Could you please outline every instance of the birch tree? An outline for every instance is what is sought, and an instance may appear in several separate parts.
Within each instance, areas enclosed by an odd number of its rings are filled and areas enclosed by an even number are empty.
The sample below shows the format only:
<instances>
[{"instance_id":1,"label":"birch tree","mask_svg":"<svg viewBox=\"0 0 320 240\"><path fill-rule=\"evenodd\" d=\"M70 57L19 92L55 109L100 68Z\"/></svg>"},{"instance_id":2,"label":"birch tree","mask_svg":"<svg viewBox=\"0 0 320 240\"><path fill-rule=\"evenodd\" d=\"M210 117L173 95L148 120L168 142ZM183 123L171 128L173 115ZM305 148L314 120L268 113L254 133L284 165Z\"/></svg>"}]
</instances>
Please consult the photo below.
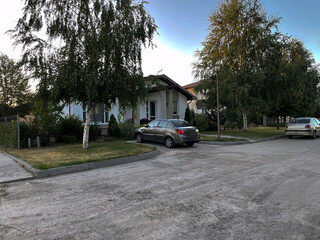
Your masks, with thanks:
<instances>
[{"instance_id":1,"label":"birch tree","mask_svg":"<svg viewBox=\"0 0 320 240\"><path fill-rule=\"evenodd\" d=\"M265 80L264 75L263 62L270 47L270 42L277 38L277 25L280 19L269 15L263 8L259 0L225 0L220 3L217 9L213 11L209 18L210 25L208 29L209 33L202 44L203 48L196 52L197 62L194 63L194 71L195 77L201 80L206 79L211 79L215 81L215 77L216 73L215 68L216 63L222 62L222 66L219 72L220 95L225 103L237 108L243 119L243 130L247 132L247 112L267 107L267 104L263 98L262 93L262 86Z\"/></svg>"},{"instance_id":2,"label":"birch tree","mask_svg":"<svg viewBox=\"0 0 320 240\"><path fill-rule=\"evenodd\" d=\"M157 28L154 20L145 9L146 1L122 0L25 0L23 15L18 21L17 25L11 32L16 44L22 44L24 50L22 61L32 73L32 77L40 80L39 87L39 95L53 102L80 103L88 112L84 129L83 148L88 148L89 125L91 121L95 107L100 104L105 104L108 109L117 102L121 111L128 107L134 108L140 99L148 93L144 83L141 65L141 48L152 46L152 40Z\"/></svg>"}]
</instances>

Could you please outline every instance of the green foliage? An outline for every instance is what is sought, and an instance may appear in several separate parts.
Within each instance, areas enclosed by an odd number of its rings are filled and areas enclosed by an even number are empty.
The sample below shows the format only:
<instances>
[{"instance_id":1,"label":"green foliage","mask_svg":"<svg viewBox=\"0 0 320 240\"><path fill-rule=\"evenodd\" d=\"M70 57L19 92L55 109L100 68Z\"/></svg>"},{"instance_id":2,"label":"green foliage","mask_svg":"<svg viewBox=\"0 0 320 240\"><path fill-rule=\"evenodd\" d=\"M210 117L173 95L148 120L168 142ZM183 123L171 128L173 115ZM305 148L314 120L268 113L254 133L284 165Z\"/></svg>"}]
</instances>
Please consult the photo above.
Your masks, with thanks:
<instances>
[{"instance_id":1,"label":"green foliage","mask_svg":"<svg viewBox=\"0 0 320 240\"><path fill-rule=\"evenodd\" d=\"M120 137L121 134L119 126L117 121L114 115L113 114L110 116L110 120L108 124L108 135L112 137Z\"/></svg>"},{"instance_id":2,"label":"green foliage","mask_svg":"<svg viewBox=\"0 0 320 240\"><path fill-rule=\"evenodd\" d=\"M191 109L190 114L190 122L192 122L195 118L195 113L194 109Z\"/></svg>"},{"instance_id":3,"label":"green foliage","mask_svg":"<svg viewBox=\"0 0 320 240\"><path fill-rule=\"evenodd\" d=\"M51 102L47 102L42 100L39 98L37 98L32 109L33 115L34 115L34 119L29 123L33 137L39 136L40 138L41 144L42 146L46 146L50 144L50 137L55 136L56 136L57 130L57 124L61 118L62 110L62 106L52 104Z\"/></svg>"},{"instance_id":4,"label":"green foliage","mask_svg":"<svg viewBox=\"0 0 320 240\"><path fill-rule=\"evenodd\" d=\"M235 109L244 114L253 109L255 110L262 109L267 106L266 102L262 95L263 94L261 86L265 82L264 62L269 51L273 51L273 45L278 39L278 33L276 29L279 19L268 15L263 9L260 1L242 0L237 0L233 1L222 1L217 10L214 10L209 19L210 22L208 35L203 43L203 49L197 52L198 62L193 66L197 77L204 81L199 87L205 95L209 109L214 109L216 101L216 88L217 76L219 77L219 90L221 98L221 105ZM218 62L219 62L222 63L218 76L215 67Z\"/></svg>"},{"instance_id":5,"label":"green foliage","mask_svg":"<svg viewBox=\"0 0 320 240\"><path fill-rule=\"evenodd\" d=\"M125 138L126 139L134 139L134 137L135 127L133 123L126 121L127 122L123 122L119 123L119 128L121 133L121 137Z\"/></svg>"},{"instance_id":6,"label":"green foliage","mask_svg":"<svg viewBox=\"0 0 320 240\"><path fill-rule=\"evenodd\" d=\"M208 123L208 127L207 131L217 131L218 130L217 123L213 121L209 121Z\"/></svg>"},{"instance_id":7,"label":"green foliage","mask_svg":"<svg viewBox=\"0 0 320 240\"><path fill-rule=\"evenodd\" d=\"M185 115L184 120L188 122L192 121L191 120L191 112L189 106L190 105L188 105L185 111Z\"/></svg>"},{"instance_id":8,"label":"green foliage","mask_svg":"<svg viewBox=\"0 0 320 240\"><path fill-rule=\"evenodd\" d=\"M0 145L1 147L12 148L17 148L17 123L15 122L4 122L0 123Z\"/></svg>"},{"instance_id":9,"label":"green foliage","mask_svg":"<svg viewBox=\"0 0 320 240\"><path fill-rule=\"evenodd\" d=\"M56 130L57 134L56 137L59 142L61 141L64 142L63 140L63 136L74 136L78 141L82 139L82 135L83 131L82 121L77 117L73 115L62 118L61 118L56 127L57 131Z\"/></svg>"},{"instance_id":10,"label":"green foliage","mask_svg":"<svg viewBox=\"0 0 320 240\"><path fill-rule=\"evenodd\" d=\"M197 114L196 113L195 118L192 123L192 125L197 127L200 131L207 131L209 126L208 125L208 120L206 116L202 114Z\"/></svg>"},{"instance_id":11,"label":"green foliage","mask_svg":"<svg viewBox=\"0 0 320 240\"><path fill-rule=\"evenodd\" d=\"M74 143L78 141L79 140L75 137L77 136L71 135L72 136L68 135L64 135L61 137L61 141L65 143Z\"/></svg>"},{"instance_id":12,"label":"green foliage","mask_svg":"<svg viewBox=\"0 0 320 240\"><path fill-rule=\"evenodd\" d=\"M35 78L40 79L39 92L42 97L55 103L66 102L76 102L88 107L89 110L100 104L106 104L107 109L116 104L119 106L119 111L123 111L128 107L134 108L148 93L144 79L141 65L142 61L142 47L152 46L152 40L157 27L153 19L144 7L146 1L122 0L109 0L105 1L87 0L76 1L72 0L59 1L55 0L45 0L43 1L26 1L23 10L23 15L17 22L15 29L11 33L17 44L21 44L24 49L22 63L26 65ZM46 32L45 36L41 39L39 32Z\"/></svg>"},{"instance_id":13,"label":"green foliage","mask_svg":"<svg viewBox=\"0 0 320 240\"><path fill-rule=\"evenodd\" d=\"M89 134L89 141L96 141L98 137L100 134L100 130L98 126L99 125L93 124L95 125L90 125Z\"/></svg>"},{"instance_id":14,"label":"green foliage","mask_svg":"<svg viewBox=\"0 0 320 240\"><path fill-rule=\"evenodd\" d=\"M32 95L28 83L28 79L23 73L21 67L6 55L0 53L0 112L0 116L6 116L19 114L23 116L30 112L30 103L32 99Z\"/></svg>"}]
</instances>

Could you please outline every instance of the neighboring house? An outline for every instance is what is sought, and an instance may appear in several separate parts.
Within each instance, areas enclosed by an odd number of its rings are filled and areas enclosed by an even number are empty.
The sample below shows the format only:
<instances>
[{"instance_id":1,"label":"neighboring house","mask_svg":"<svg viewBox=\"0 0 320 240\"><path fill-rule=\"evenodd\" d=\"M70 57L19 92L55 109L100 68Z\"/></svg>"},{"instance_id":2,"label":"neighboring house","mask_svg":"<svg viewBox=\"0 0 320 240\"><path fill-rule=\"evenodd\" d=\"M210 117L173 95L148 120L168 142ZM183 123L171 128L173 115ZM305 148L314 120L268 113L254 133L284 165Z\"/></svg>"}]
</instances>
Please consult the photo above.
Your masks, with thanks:
<instances>
[{"instance_id":1,"label":"neighboring house","mask_svg":"<svg viewBox=\"0 0 320 240\"><path fill-rule=\"evenodd\" d=\"M194 95L186 90L177 83L165 75L152 75L145 78L146 82L156 80L157 84L153 84L151 85L147 99L145 103L138 106L134 119L136 124L139 124L141 118L145 118L152 120L158 118L177 118L184 119L185 111L189 101L192 101L196 99ZM112 109L108 109L102 104L96 108L93 118L93 122L97 123L97 124L106 126L109 121L111 114L122 121L125 121L129 119L133 119L133 114L132 109L128 109L122 116L119 112L118 105L113 106ZM85 121L88 112L79 104L72 103L64 107L63 112L65 116L76 115L83 121Z\"/></svg>"},{"instance_id":2,"label":"neighboring house","mask_svg":"<svg viewBox=\"0 0 320 240\"><path fill-rule=\"evenodd\" d=\"M194 88L201 82L199 80L198 82L194 82L190 84L183 86L184 90L185 89L192 94L196 96L196 99L192 100L190 104L189 105L190 109L193 109L195 113L199 114L203 114L206 113L207 110L204 104L203 103L204 96L202 94L194 92Z\"/></svg>"}]
</instances>

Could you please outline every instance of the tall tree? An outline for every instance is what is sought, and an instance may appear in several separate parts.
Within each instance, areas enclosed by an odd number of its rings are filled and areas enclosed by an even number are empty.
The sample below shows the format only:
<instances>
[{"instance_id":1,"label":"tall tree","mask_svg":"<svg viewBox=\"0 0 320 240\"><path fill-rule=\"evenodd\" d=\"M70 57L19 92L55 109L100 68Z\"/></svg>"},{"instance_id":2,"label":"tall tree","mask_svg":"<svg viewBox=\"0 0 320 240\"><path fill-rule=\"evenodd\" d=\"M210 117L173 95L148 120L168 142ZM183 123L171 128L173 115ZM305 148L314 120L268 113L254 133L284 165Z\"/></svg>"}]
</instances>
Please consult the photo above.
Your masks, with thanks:
<instances>
[{"instance_id":1,"label":"tall tree","mask_svg":"<svg viewBox=\"0 0 320 240\"><path fill-rule=\"evenodd\" d=\"M134 108L140 99L147 94L141 67L141 48L152 45L152 39L157 27L153 19L144 7L146 1L122 0L49 0L34 1L27 0L24 9L23 15L19 20L15 28L11 32L17 44L22 44L25 49L22 62L26 64L33 73L33 77L40 79L39 89L40 95L44 96L55 102L63 102L68 103L73 102L80 103L89 111L85 124L83 142L83 149L88 147L89 126L96 105L105 103L108 108L117 103L122 111L127 107ZM45 38L41 33L45 32Z\"/></svg>"},{"instance_id":2,"label":"tall tree","mask_svg":"<svg viewBox=\"0 0 320 240\"><path fill-rule=\"evenodd\" d=\"M311 53L306 49L301 41L286 36L285 39L282 43L282 47L277 54L279 63L278 68L269 75L270 79L268 82L268 88L272 89L269 93L269 106L267 115L278 118L280 116L311 116L315 113L316 109L318 90L317 86L319 82L318 78L319 74L314 64L314 60Z\"/></svg>"},{"instance_id":3,"label":"tall tree","mask_svg":"<svg viewBox=\"0 0 320 240\"><path fill-rule=\"evenodd\" d=\"M220 88L220 92L227 104L235 107L243 116L243 129L247 132L247 116L248 112L267 107L263 98L261 86L265 79L262 67L266 52L270 48L269 44L277 35L277 26L279 18L267 15L259 0L226 0L220 3L217 10L213 11L209 18L210 23L209 28L209 33L205 40L202 44L203 48L195 53L199 60L194 65L195 77L202 79L210 79L215 81L215 66L218 62L222 62L222 66L219 73Z\"/></svg>"},{"instance_id":4,"label":"tall tree","mask_svg":"<svg viewBox=\"0 0 320 240\"><path fill-rule=\"evenodd\" d=\"M30 104L31 94L30 87L28 83L28 79L23 72L22 68L13 60L4 54L0 54L0 116L4 116L13 115L17 114L24 115L28 113L30 109Z\"/></svg>"}]
</instances>

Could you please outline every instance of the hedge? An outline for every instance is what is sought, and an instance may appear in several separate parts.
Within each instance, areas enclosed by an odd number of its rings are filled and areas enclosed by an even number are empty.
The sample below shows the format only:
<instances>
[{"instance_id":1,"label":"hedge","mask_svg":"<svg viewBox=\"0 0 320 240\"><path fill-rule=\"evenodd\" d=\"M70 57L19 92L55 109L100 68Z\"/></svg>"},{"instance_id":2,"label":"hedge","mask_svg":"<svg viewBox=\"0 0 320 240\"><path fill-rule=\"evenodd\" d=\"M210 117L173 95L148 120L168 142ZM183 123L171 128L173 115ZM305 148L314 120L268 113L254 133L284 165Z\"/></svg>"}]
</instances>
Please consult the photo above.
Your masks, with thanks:
<instances>
[{"instance_id":1,"label":"hedge","mask_svg":"<svg viewBox=\"0 0 320 240\"><path fill-rule=\"evenodd\" d=\"M15 122L3 122L1 123L0 124L0 146L8 148L17 148L17 123Z\"/></svg>"}]
</instances>

